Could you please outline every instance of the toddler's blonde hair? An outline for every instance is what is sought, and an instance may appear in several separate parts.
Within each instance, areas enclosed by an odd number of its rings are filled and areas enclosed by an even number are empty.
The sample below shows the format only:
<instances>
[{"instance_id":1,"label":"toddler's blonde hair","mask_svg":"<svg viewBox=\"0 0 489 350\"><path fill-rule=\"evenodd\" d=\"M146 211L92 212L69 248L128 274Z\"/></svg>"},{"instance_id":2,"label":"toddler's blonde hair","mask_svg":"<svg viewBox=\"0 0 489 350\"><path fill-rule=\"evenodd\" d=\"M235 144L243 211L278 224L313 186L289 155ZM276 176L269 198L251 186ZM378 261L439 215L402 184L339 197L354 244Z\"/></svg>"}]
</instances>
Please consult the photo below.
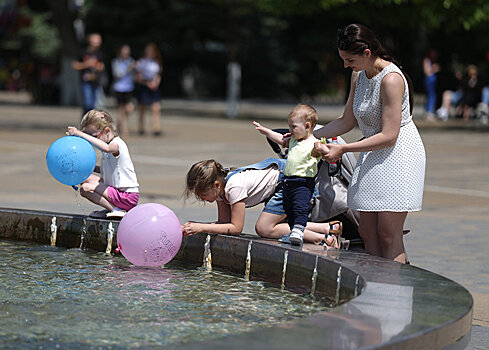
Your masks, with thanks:
<instances>
[{"instance_id":1,"label":"toddler's blonde hair","mask_svg":"<svg viewBox=\"0 0 489 350\"><path fill-rule=\"evenodd\" d=\"M290 121L290 119L295 117L299 117L305 124L305 122L309 122L311 124L311 128L314 129L318 121L318 114L316 110L311 106L307 104L298 104L290 113L288 117Z\"/></svg>"}]
</instances>

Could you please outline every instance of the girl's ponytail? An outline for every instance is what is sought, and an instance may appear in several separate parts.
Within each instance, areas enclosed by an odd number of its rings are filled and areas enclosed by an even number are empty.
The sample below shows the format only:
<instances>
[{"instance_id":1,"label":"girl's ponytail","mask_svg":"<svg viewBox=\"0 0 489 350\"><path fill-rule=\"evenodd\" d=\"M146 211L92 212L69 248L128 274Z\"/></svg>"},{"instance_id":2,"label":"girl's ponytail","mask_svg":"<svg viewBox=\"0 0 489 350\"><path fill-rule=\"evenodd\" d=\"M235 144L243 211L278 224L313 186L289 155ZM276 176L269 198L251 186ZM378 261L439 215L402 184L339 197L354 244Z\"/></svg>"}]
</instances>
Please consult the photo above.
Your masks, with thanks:
<instances>
[{"instance_id":1,"label":"girl's ponytail","mask_svg":"<svg viewBox=\"0 0 489 350\"><path fill-rule=\"evenodd\" d=\"M196 199L201 201L200 195L210 190L214 185L215 181L219 181L224 186L226 175L227 177L228 171L220 163L212 159L210 160L206 160L193 164L186 176L186 187L184 192L184 196L187 200L191 195L195 195Z\"/></svg>"}]
</instances>

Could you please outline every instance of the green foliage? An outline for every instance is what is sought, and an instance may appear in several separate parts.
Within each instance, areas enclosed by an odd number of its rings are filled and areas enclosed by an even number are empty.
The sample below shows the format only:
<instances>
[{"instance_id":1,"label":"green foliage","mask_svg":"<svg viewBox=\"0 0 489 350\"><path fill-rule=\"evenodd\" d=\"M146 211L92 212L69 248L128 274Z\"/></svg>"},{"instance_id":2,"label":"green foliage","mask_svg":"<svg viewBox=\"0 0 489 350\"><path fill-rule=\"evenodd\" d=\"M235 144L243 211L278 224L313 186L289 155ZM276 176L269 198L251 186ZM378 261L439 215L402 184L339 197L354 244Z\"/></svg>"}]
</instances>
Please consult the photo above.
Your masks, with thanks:
<instances>
[{"instance_id":1,"label":"green foliage","mask_svg":"<svg viewBox=\"0 0 489 350\"><path fill-rule=\"evenodd\" d=\"M392 6L410 7L413 15L417 16L417 20L411 23L417 25L423 23L426 27L435 29L448 25L449 29L453 29L460 27L466 30L470 30L476 28L489 20L489 2L486 0L415 0L311 0L307 1L295 0L253 0L255 4L264 10L279 15L304 14L310 14L319 11L333 11L341 7L346 6L350 8L352 14L363 8L380 9Z\"/></svg>"},{"instance_id":2,"label":"green foliage","mask_svg":"<svg viewBox=\"0 0 489 350\"><path fill-rule=\"evenodd\" d=\"M453 29L460 27L467 31L472 29L476 29L485 23L489 20L489 3L485 0L473 0L469 1L463 0L449 0L437 1L413 0L416 6L423 14L422 18L427 22L430 27L437 28L444 26L448 26L449 27L444 29Z\"/></svg>"},{"instance_id":3,"label":"green foliage","mask_svg":"<svg viewBox=\"0 0 489 350\"><path fill-rule=\"evenodd\" d=\"M194 72L202 87L201 96L225 96L226 64L231 61L238 61L242 67L242 97L265 97L302 99L342 91L348 71L344 69L336 51L336 30L350 23L362 23L374 29L384 45L403 65L410 74L418 92L423 90L421 63L425 51L430 47L436 48L440 55L440 62L444 67L482 62L487 46L486 34L489 30L489 2L485 0L225 0L147 0L140 2L132 0L118 0L116 4L111 0L86 0L77 11L77 17L84 21L87 33L98 32L103 35L103 47L107 65L121 44L130 44L133 57L139 58L147 42L155 42L161 50L164 67L163 88L165 95L182 95L181 81L185 72ZM45 0L31 0L38 8L32 15L32 24L15 37L9 35L7 43L21 43L35 59L53 60L59 52L59 40L51 22L50 12L46 12ZM5 47L7 40L6 36L1 44ZM63 38L63 44L70 41ZM51 6L57 2L50 0Z\"/></svg>"},{"instance_id":4,"label":"green foliage","mask_svg":"<svg viewBox=\"0 0 489 350\"><path fill-rule=\"evenodd\" d=\"M49 21L51 17L51 13L43 13L39 14L32 14L31 26L21 29L19 32L20 37L24 38L29 44L29 51L33 58L47 63L51 63L56 61L59 49L61 45L57 32L57 30Z\"/></svg>"},{"instance_id":5,"label":"green foliage","mask_svg":"<svg viewBox=\"0 0 489 350\"><path fill-rule=\"evenodd\" d=\"M51 14L47 12L36 13L31 10L26 6L6 6L0 9L7 19L5 25L0 32L0 46L5 49L13 52L20 51L24 53L23 56L28 56L33 59L47 63L51 63L56 62L60 46L60 41L58 36L57 29L51 22Z\"/></svg>"}]
</instances>

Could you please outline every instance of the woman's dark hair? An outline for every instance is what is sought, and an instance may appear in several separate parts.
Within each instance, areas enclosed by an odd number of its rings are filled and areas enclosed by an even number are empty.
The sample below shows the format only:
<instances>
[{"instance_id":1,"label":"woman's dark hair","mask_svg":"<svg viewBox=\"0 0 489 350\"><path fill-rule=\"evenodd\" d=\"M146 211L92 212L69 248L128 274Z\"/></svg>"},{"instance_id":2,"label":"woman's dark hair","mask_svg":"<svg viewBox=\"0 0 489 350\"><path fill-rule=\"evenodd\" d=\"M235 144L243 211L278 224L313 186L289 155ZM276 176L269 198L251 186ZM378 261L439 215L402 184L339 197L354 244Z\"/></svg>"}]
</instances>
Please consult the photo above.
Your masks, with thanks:
<instances>
[{"instance_id":1,"label":"woman's dark hair","mask_svg":"<svg viewBox=\"0 0 489 350\"><path fill-rule=\"evenodd\" d=\"M380 58L393 63L400 68L407 81L409 93L410 113L412 114L414 101L414 97L411 79L402 68L395 58L389 55L379 42L374 33L374 32L365 26L360 24L351 24L337 31L337 47L338 49L354 55L362 55L365 50L369 49L373 55Z\"/></svg>"}]
</instances>

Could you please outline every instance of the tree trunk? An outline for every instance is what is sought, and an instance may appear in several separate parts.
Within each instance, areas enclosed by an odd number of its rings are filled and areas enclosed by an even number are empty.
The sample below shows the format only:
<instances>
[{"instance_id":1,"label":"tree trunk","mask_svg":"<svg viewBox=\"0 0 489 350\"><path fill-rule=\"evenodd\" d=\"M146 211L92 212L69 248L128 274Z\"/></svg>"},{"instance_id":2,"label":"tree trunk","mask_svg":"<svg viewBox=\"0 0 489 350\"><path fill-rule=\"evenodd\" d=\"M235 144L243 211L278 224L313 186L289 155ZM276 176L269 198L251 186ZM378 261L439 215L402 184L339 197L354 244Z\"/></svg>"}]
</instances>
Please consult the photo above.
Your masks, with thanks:
<instances>
[{"instance_id":1,"label":"tree trunk","mask_svg":"<svg viewBox=\"0 0 489 350\"><path fill-rule=\"evenodd\" d=\"M80 46L77 40L73 24L75 17L72 12L68 7L69 0L47 0L53 15L53 22L58 29L61 41L60 66L61 77L60 82L60 105L81 105L81 95L79 91L79 74L71 68L71 62L76 59L80 50Z\"/></svg>"},{"instance_id":2,"label":"tree trunk","mask_svg":"<svg viewBox=\"0 0 489 350\"><path fill-rule=\"evenodd\" d=\"M240 100L241 82L241 65L237 62L229 62L227 68L227 116L230 118L235 118L238 114L239 104Z\"/></svg>"}]
</instances>

